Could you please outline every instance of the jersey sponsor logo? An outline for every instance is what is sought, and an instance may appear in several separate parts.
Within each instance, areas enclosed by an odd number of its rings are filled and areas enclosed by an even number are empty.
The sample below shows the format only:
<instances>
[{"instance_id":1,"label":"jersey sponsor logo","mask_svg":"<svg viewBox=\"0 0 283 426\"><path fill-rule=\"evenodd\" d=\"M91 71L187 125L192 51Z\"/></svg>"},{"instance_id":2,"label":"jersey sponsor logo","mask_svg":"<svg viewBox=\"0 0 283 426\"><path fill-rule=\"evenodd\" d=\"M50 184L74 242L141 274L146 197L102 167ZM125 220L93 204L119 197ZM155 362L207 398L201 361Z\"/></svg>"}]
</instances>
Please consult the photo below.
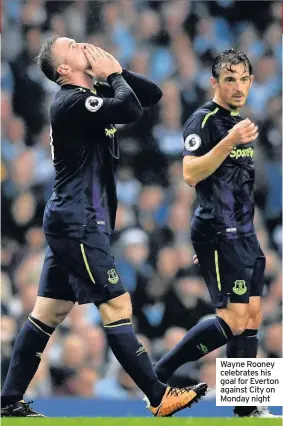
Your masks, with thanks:
<instances>
[{"instance_id":1,"label":"jersey sponsor logo","mask_svg":"<svg viewBox=\"0 0 283 426\"><path fill-rule=\"evenodd\" d=\"M254 149L250 147L248 148L239 149L241 148L235 148L231 151L230 156L230 158L234 158L236 159L249 157L253 158L254 156Z\"/></svg>"},{"instance_id":2,"label":"jersey sponsor logo","mask_svg":"<svg viewBox=\"0 0 283 426\"><path fill-rule=\"evenodd\" d=\"M196 134L191 134L187 136L185 140L185 149L188 151L194 151L198 149L201 144L201 138Z\"/></svg>"},{"instance_id":3,"label":"jersey sponsor logo","mask_svg":"<svg viewBox=\"0 0 283 426\"><path fill-rule=\"evenodd\" d=\"M108 281L112 284L117 284L119 279L119 277L115 269L111 269L107 271L108 277Z\"/></svg>"},{"instance_id":4,"label":"jersey sponsor logo","mask_svg":"<svg viewBox=\"0 0 283 426\"><path fill-rule=\"evenodd\" d=\"M105 132L106 136L110 138L114 138L114 136L117 131L117 129L113 127L114 128L105 128Z\"/></svg>"},{"instance_id":5,"label":"jersey sponsor logo","mask_svg":"<svg viewBox=\"0 0 283 426\"><path fill-rule=\"evenodd\" d=\"M234 283L233 291L235 294L240 296L245 294L247 292L247 288L246 283L244 280L236 280Z\"/></svg>"},{"instance_id":6,"label":"jersey sponsor logo","mask_svg":"<svg viewBox=\"0 0 283 426\"><path fill-rule=\"evenodd\" d=\"M103 100L104 99L93 96L89 96L85 101L85 105L86 109L90 111L90 112L94 112L98 111L101 107L103 103Z\"/></svg>"}]
</instances>

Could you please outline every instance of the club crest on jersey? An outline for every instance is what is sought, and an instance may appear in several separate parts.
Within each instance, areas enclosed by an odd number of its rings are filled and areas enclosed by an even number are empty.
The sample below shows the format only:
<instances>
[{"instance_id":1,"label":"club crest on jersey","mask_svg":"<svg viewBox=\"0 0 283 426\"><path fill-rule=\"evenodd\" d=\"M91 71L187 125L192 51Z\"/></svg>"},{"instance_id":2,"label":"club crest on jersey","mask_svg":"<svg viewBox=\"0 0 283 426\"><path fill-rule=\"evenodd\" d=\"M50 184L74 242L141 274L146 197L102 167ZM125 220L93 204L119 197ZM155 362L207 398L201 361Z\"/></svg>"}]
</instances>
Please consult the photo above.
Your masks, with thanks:
<instances>
[{"instance_id":1,"label":"club crest on jersey","mask_svg":"<svg viewBox=\"0 0 283 426\"><path fill-rule=\"evenodd\" d=\"M112 284L117 284L119 279L119 277L115 269L111 269L107 271L108 277L108 281Z\"/></svg>"},{"instance_id":2,"label":"club crest on jersey","mask_svg":"<svg viewBox=\"0 0 283 426\"><path fill-rule=\"evenodd\" d=\"M103 99L95 96L89 96L85 101L85 106L87 110L91 112L95 112L99 110L103 103Z\"/></svg>"},{"instance_id":3,"label":"club crest on jersey","mask_svg":"<svg viewBox=\"0 0 283 426\"><path fill-rule=\"evenodd\" d=\"M194 151L198 149L201 144L201 138L196 134L191 134L187 136L185 140L185 149L188 151Z\"/></svg>"},{"instance_id":4,"label":"club crest on jersey","mask_svg":"<svg viewBox=\"0 0 283 426\"><path fill-rule=\"evenodd\" d=\"M240 296L245 294L247 292L247 288L246 283L244 280L236 280L234 283L233 292L238 295Z\"/></svg>"}]
</instances>

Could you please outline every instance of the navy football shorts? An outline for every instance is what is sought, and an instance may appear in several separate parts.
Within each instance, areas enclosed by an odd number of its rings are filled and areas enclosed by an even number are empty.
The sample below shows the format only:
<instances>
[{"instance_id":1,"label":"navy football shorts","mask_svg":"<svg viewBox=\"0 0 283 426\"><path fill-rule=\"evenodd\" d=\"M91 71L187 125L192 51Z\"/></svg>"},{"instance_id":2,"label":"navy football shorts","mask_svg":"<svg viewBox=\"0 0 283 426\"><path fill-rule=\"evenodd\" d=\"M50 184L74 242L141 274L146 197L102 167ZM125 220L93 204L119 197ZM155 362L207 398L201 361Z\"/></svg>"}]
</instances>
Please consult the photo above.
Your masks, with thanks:
<instances>
[{"instance_id":1,"label":"navy football shorts","mask_svg":"<svg viewBox=\"0 0 283 426\"><path fill-rule=\"evenodd\" d=\"M79 239L73 239L63 235L57 236L46 235L48 245L40 279L38 296L46 297L55 299L72 301L80 304L91 303L98 305L125 293L125 291L119 274L117 270L114 257L111 252L109 236L97 230L87 231L83 238Z\"/></svg>"},{"instance_id":2,"label":"navy football shorts","mask_svg":"<svg viewBox=\"0 0 283 426\"><path fill-rule=\"evenodd\" d=\"M250 296L262 296L264 284L264 273L266 260L255 235L233 239L227 237L227 234L221 234L211 241L208 240L206 235L196 231L192 230L191 236L193 245L199 261L200 270L209 291L213 306L220 309L227 307L228 302L235 303L241 303L248 304Z\"/></svg>"}]
</instances>

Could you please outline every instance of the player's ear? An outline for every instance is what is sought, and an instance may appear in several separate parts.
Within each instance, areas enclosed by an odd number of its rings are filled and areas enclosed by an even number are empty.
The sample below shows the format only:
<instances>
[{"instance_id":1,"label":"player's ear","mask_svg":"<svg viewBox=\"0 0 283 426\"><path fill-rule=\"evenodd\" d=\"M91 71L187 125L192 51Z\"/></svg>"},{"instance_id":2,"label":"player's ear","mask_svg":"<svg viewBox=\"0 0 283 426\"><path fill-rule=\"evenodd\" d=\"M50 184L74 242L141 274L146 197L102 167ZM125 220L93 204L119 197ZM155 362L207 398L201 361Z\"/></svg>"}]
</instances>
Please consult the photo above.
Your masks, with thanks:
<instances>
[{"instance_id":1,"label":"player's ear","mask_svg":"<svg viewBox=\"0 0 283 426\"><path fill-rule=\"evenodd\" d=\"M70 68L69 66L65 64L61 64L61 65L57 67L57 72L62 75L66 75L70 72Z\"/></svg>"},{"instance_id":2,"label":"player's ear","mask_svg":"<svg viewBox=\"0 0 283 426\"><path fill-rule=\"evenodd\" d=\"M214 77L211 77L210 80L212 88L215 90L218 84L218 80Z\"/></svg>"},{"instance_id":3,"label":"player's ear","mask_svg":"<svg viewBox=\"0 0 283 426\"><path fill-rule=\"evenodd\" d=\"M250 78L250 88L252 86L254 79L254 75L251 75Z\"/></svg>"}]
</instances>

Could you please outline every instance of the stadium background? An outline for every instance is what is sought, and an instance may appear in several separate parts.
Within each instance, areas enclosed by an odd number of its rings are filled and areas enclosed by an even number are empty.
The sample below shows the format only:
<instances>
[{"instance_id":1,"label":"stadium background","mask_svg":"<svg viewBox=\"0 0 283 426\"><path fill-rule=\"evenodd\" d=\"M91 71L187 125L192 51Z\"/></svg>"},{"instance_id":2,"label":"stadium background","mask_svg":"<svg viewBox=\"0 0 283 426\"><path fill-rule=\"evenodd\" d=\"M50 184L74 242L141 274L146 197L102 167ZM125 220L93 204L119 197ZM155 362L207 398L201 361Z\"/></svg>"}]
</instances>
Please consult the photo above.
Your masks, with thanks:
<instances>
[{"instance_id":1,"label":"stadium background","mask_svg":"<svg viewBox=\"0 0 283 426\"><path fill-rule=\"evenodd\" d=\"M119 206L113 244L119 270L133 300L135 329L154 361L175 345L190 328L205 316L214 314L204 284L192 262L193 252L189 237L190 221L195 204L194 190L182 182L182 124L194 109L211 97L209 81L212 58L226 48L237 47L247 53L254 67L255 81L242 115L255 121L260 126L260 136L256 146L256 226L258 237L267 258L263 306L263 325L259 333L260 343L259 357L282 357L282 298L281 257L282 253L281 192L281 3L222 0L210 2L125 0L111 1L78 1L4 0L2 14L1 118L2 130L1 182L2 186L2 234L1 307L2 381L5 377L15 336L33 307L45 250L45 241L41 226L44 205L51 194L54 179L49 142L48 108L58 87L41 74L34 60L42 41L54 32L100 46L117 57L123 66L146 75L160 85L164 94L157 107L145 112L140 121L133 125L119 128L121 159L118 175ZM117 363L108 349L97 310L94 306L86 305L74 309L52 337L39 369L27 392L27 397L77 396L117 400L141 399L141 395L134 384ZM215 381L215 358L224 355L224 350L220 349L178 371L178 382L206 381L213 390Z\"/></svg>"}]
</instances>

